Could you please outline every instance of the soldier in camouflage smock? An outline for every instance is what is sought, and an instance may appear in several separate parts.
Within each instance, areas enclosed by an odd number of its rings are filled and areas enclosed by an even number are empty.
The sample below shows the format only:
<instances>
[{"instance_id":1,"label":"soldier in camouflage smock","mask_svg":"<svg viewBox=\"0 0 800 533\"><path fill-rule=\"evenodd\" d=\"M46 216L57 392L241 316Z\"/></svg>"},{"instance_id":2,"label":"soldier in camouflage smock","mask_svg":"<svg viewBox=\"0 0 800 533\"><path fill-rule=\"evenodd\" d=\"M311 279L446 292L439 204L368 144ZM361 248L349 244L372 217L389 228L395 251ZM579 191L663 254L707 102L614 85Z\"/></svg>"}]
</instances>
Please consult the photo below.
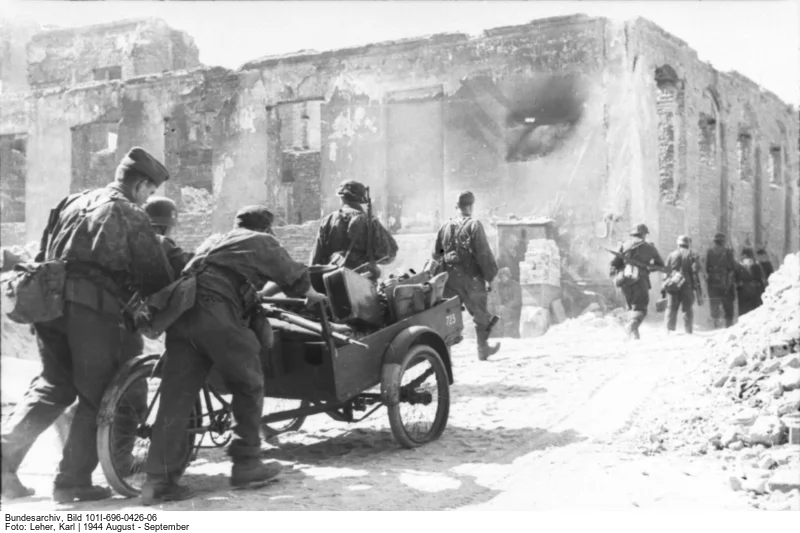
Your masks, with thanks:
<instances>
[{"instance_id":1,"label":"soldier in camouflage smock","mask_svg":"<svg viewBox=\"0 0 800 533\"><path fill-rule=\"evenodd\" d=\"M138 147L131 150L118 166L114 182L104 188L68 196L52 212L37 261L60 259L67 263L63 316L50 322L35 324L43 369L11 416L2 433L3 497L28 496L33 492L22 485L15 472L35 441L78 396L78 404L54 483L53 499L59 502L103 499L112 496L109 489L92 485L92 474L98 463L96 442L98 406L109 383L119 367L128 326L123 313L124 307L136 291L146 297L172 282L173 274L145 212L139 207L168 177L168 171L146 151Z\"/></svg>"},{"instance_id":2,"label":"soldier in camouflage smock","mask_svg":"<svg viewBox=\"0 0 800 533\"><path fill-rule=\"evenodd\" d=\"M475 324L479 359L484 360L498 351L500 347L499 343L493 346L488 345L489 328L492 317L488 310L488 292L487 285L493 281L498 272L497 264L480 221L471 218L475 198L472 192L465 192L459 195L456 207L459 211L459 216L452 218L443 225L438 232L432 256L434 260L442 262L449 275L445 288L445 297L452 297L458 295L471 315Z\"/></svg>"},{"instance_id":3,"label":"soldier in camouflage smock","mask_svg":"<svg viewBox=\"0 0 800 533\"><path fill-rule=\"evenodd\" d=\"M363 184L351 180L343 183L337 193L341 198L342 206L338 211L329 215L323 219L311 258L311 265L323 265L342 260L344 266L354 270L369 264L369 247L372 246L372 256L377 264L389 264L394 261L399 248L396 241L377 219L372 218L372 242L368 243L368 218L361 204L367 203L366 188ZM371 279L375 280L381 275L378 267L370 266Z\"/></svg>"}]
</instances>

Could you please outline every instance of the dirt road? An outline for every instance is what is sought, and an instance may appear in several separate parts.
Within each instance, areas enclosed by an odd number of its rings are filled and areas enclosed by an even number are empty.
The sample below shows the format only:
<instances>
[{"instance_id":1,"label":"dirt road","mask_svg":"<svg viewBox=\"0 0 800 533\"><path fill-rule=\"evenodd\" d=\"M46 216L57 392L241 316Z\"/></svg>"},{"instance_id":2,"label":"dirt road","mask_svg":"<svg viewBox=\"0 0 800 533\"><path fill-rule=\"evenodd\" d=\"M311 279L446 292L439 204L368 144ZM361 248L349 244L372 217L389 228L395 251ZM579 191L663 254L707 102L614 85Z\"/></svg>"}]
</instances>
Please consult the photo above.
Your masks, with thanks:
<instances>
[{"instance_id":1,"label":"dirt road","mask_svg":"<svg viewBox=\"0 0 800 533\"><path fill-rule=\"evenodd\" d=\"M299 433L282 436L278 447L264 445L264 457L282 462L286 470L275 483L256 491L231 491L226 482L230 466L221 450L203 451L183 479L201 492L194 500L162 506L163 510L492 510L579 508L612 509L659 508L749 510L747 495L730 489L721 459L696 455L691 447L660 445L657 436L671 423L684 423L706 406L697 394L697 370L707 355L703 347L708 334L672 336L668 347L660 324L645 325L640 343L624 343L621 329L609 321L586 328L562 326L535 340L504 340L503 350L488 363L477 362L474 342L466 341L454 349L455 383L449 425L441 440L415 450L404 450L393 441L384 409L357 425L347 426L323 415L310 418ZM21 478L44 495L4 504L18 513L55 508L49 498L50 481L59 455L52 432L35 447L21 469ZM141 507L138 500L117 499L90 505L57 506L64 509L131 509ZM98 469L97 482L104 482Z\"/></svg>"}]
</instances>

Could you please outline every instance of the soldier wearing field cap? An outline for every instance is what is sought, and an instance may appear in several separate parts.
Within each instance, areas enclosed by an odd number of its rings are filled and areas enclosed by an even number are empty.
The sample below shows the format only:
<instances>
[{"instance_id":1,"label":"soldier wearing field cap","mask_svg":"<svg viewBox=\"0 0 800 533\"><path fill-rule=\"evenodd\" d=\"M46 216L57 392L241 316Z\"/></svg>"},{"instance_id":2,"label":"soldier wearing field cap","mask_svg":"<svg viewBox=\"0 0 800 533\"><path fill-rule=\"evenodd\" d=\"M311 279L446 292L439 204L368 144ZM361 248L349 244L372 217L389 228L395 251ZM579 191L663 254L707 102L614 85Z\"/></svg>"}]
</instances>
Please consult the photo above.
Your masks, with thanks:
<instances>
[{"instance_id":1,"label":"soldier wearing field cap","mask_svg":"<svg viewBox=\"0 0 800 533\"><path fill-rule=\"evenodd\" d=\"M294 261L271 233L273 214L261 205L243 207L237 214L234 229L222 235L212 236L197 248L196 254L186 267L184 273L195 272L197 291L196 303L168 328L166 334L166 356L162 377L162 398L153 431L146 468L147 478L142 491L142 503L148 505L163 501L188 499L193 495L191 489L177 483L183 468L183 443L194 402L212 366L221 374L233 397L234 437L227 451L233 462L230 481L233 486L242 487L265 481L277 475L280 469L278 463L264 464L260 458L260 432L264 390L264 379L260 356L261 345L250 324L260 308L257 290L269 282L276 283L285 294L296 297L305 296L310 306L325 299L311 287L307 267Z\"/></svg>"},{"instance_id":2,"label":"soldier wearing field cap","mask_svg":"<svg viewBox=\"0 0 800 533\"><path fill-rule=\"evenodd\" d=\"M337 263L354 270L361 268L369 269L371 279L376 280L380 275L380 270L376 265L381 264L389 264L395 259L398 249L397 243L387 229L374 217L371 221L371 243L368 238L368 217L362 205L368 202L366 187L361 183L351 179L342 183L337 192L341 199L340 209L324 218L320 226L317 240L311 256L311 265L320 265ZM375 265L369 263L370 251L375 261Z\"/></svg>"},{"instance_id":3,"label":"soldier wearing field cap","mask_svg":"<svg viewBox=\"0 0 800 533\"><path fill-rule=\"evenodd\" d=\"M651 269L656 270L664 267L664 262L654 245L644 239L650 232L645 224L639 224L630 231L631 238L620 246L618 253L611 262L611 272L613 276L622 273L631 280L621 287L630 315L626 329L630 339L640 339L639 328L646 317L649 303L649 292L651 285L649 276ZM647 265L648 269L631 265L627 265L621 256L627 257L642 265Z\"/></svg>"},{"instance_id":4,"label":"soldier wearing field cap","mask_svg":"<svg viewBox=\"0 0 800 533\"><path fill-rule=\"evenodd\" d=\"M17 475L18 467L35 441L77 397L78 403L54 481L53 498L59 503L103 499L112 496L108 488L92 485L92 475L98 463L96 441L98 408L106 388L123 362L125 338L134 329L124 313L125 305L136 292L146 297L172 282L173 274L142 205L169 176L165 167L141 147L130 149L117 168L114 181L104 188L71 195L62 200L51 212L36 261L63 260L67 268L62 316L49 322L35 324L43 369L11 416L2 433L2 493L7 498L28 496L34 492L22 485Z\"/></svg>"},{"instance_id":5,"label":"soldier wearing field cap","mask_svg":"<svg viewBox=\"0 0 800 533\"><path fill-rule=\"evenodd\" d=\"M482 225L478 220L472 218L473 207L475 200L474 193L466 191L460 194L456 206L458 215L444 223L438 232L432 255L433 259L442 263L449 274L445 288L445 297L459 296L462 302L472 316L476 331L479 360L486 360L500 349L500 343L490 346L488 342L492 317L488 310L488 287L498 273L498 267Z\"/></svg>"}]
</instances>

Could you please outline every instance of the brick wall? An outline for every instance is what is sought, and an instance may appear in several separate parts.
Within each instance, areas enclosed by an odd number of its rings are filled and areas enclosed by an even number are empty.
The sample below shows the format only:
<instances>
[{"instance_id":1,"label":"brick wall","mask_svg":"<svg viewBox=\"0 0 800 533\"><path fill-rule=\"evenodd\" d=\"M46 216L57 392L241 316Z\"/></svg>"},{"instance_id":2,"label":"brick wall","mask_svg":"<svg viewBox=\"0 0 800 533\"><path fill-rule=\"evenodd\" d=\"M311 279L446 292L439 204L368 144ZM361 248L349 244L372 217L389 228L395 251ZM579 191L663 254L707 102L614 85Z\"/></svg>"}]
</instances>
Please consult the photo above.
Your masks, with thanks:
<instances>
[{"instance_id":1,"label":"brick wall","mask_svg":"<svg viewBox=\"0 0 800 533\"><path fill-rule=\"evenodd\" d=\"M274 228L275 235L293 259L304 264L308 264L315 243L319 228L320 220L313 220L300 225L287 225Z\"/></svg>"}]
</instances>

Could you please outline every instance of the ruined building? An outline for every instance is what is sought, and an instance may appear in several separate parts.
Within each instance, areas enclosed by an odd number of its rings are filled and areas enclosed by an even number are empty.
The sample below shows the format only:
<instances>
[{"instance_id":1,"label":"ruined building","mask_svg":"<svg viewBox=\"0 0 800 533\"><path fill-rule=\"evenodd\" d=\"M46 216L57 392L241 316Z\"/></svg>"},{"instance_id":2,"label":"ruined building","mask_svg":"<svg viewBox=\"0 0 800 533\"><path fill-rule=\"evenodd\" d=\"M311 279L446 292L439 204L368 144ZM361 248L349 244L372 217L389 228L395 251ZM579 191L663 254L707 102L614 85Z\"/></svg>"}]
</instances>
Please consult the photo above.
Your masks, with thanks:
<instances>
[{"instance_id":1,"label":"ruined building","mask_svg":"<svg viewBox=\"0 0 800 533\"><path fill-rule=\"evenodd\" d=\"M555 218L570 263L580 275L607 279L608 254L601 248L624 238L631 224L646 222L663 254L670 252L679 233L692 235L696 250L709 245L716 230L731 235L734 245L765 244L775 259L798 249L798 114L788 105L740 74L717 72L684 43L644 19L622 22L571 15L489 30L478 36L447 34L327 52L306 52L251 61L236 71L201 66L192 39L157 20L129 21L74 30L3 29L0 159L2 178L2 237L5 245L38 239L48 211L65 193L108 183L114 165L129 147L140 144L165 161L173 176L162 191L179 202L184 212L178 240L190 247L213 231L227 230L238 207L259 201L271 207L284 228L281 234L296 257L305 260L320 214L336 207L335 187L343 178L359 179L372 187L375 211L398 235L402 260L421 267L438 224L452 213L457 192L468 188L477 194L476 215L489 223L494 217L544 215Z\"/></svg>"}]
</instances>

